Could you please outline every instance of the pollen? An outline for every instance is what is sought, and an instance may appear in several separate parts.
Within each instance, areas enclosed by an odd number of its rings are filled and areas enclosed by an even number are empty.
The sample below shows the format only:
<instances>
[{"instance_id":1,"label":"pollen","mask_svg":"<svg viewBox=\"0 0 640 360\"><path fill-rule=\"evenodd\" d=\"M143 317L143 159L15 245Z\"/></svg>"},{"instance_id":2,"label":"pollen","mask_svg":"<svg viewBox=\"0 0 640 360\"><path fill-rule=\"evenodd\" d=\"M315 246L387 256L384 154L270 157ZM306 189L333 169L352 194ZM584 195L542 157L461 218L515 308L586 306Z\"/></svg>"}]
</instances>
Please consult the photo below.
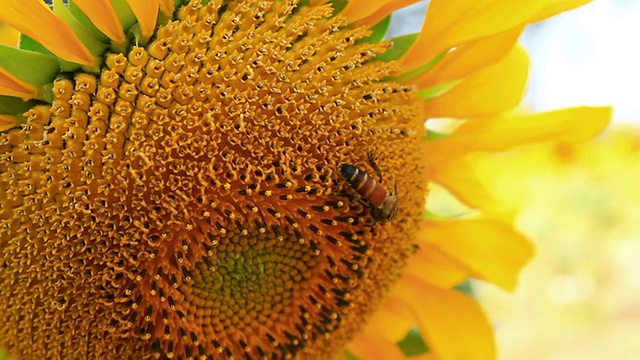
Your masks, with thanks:
<instances>
[{"instance_id":1,"label":"pollen","mask_svg":"<svg viewBox=\"0 0 640 360\"><path fill-rule=\"evenodd\" d=\"M330 358L353 336L396 279L410 253L423 208L427 184L423 160L424 119L414 89L385 80L394 74L394 64L376 61L375 56L389 50L391 43L367 43L368 29L350 26L328 6L302 6L293 1L193 2L178 9L176 18L159 27L147 47L132 46L126 53L107 53L100 74L77 73L58 77L53 86L53 102L29 109L24 126L0 134L0 345L19 358L166 358L183 359ZM371 216L370 207L338 172L340 163L349 163L371 174L382 171L381 187L397 183L399 206L398 217L382 225ZM376 152L376 168L367 161L370 150Z\"/></svg>"}]
</instances>

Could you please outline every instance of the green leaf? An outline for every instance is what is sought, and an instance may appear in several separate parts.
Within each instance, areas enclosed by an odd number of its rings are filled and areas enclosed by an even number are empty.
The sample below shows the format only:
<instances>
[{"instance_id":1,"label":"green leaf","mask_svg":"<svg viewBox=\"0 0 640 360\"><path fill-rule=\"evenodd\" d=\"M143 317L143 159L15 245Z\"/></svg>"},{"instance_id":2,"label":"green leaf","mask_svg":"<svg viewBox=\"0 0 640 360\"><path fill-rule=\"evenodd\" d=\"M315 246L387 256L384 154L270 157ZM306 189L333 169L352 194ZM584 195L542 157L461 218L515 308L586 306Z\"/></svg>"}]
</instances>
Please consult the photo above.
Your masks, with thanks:
<instances>
[{"instance_id":1,"label":"green leaf","mask_svg":"<svg viewBox=\"0 0 640 360\"><path fill-rule=\"evenodd\" d=\"M111 0L112 5L123 27L125 34L129 31L133 25L137 24L138 21L130 7L125 0Z\"/></svg>"},{"instance_id":2,"label":"green leaf","mask_svg":"<svg viewBox=\"0 0 640 360\"><path fill-rule=\"evenodd\" d=\"M414 356L422 354L429 352L429 348L422 338L417 327L413 327L409 332L406 337L397 344L408 357Z\"/></svg>"},{"instance_id":3,"label":"green leaf","mask_svg":"<svg viewBox=\"0 0 640 360\"><path fill-rule=\"evenodd\" d=\"M143 39L141 31L141 28L139 23L137 23L133 26L132 26L128 33L128 38L133 40L133 44L137 45L138 46L146 45L148 39Z\"/></svg>"},{"instance_id":4,"label":"green leaf","mask_svg":"<svg viewBox=\"0 0 640 360\"><path fill-rule=\"evenodd\" d=\"M372 34L368 37L362 40L369 43L376 43L381 41L386 33L388 29L390 24L391 16L388 16L382 20L371 28Z\"/></svg>"},{"instance_id":5,"label":"green leaf","mask_svg":"<svg viewBox=\"0 0 640 360\"><path fill-rule=\"evenodd\" d=\"M333 14L334 16L340 12L346 7L348 0L330 0L329 3L331 3L333 7Z\"/></svg>"},{"instance_id":6,"label":"green leaf","mask_svg":"<svg viewBox=\"0 0 640 360\"><path fill-rule=\"evenodd\" d=\"M348 360L358 360L360 359L347 350L344 350L345 353Z\"/></svg>"},{"instance_id":7,"label":"green leaf","mask_svg":"<svg viewBox=\"0 0 640 360\"><path fill-rule=\"evenodd\" d=\"M450 134L444 133L440 133L432 130L428 130L426 135L425 138L428 141L434 141L446 138L451 136Z\"/></svg>"},{"instance_id":8,"label":"green leaf","mask_svg":"<svg viewBox=\"0 0 640 360\"><path fill-rule=\"evenodd\" d=\"M0 96L0 114L13 115L20 115L22 114L35 105L36 101L24 101L18 98L6 96Z\"/></svg>"},{"instance_id":9,"label":"green leaf","mask_svg":"<svg viewBox=\"0 0 640 360\"><path fill-rule=\"evenodd\" d=\"M60 59L60 67L62 72L72 72L82 68L83 67L79 64L78 64Z\"/></svg>"},{"instance_id":10,"label":"green leaf","mask_svg":"<svg viewBox=\"0 0 640 360\"><path fill-rule=\"evenodd\" d=\"M81 65L63 60L58 58L43 46L43 45L29 37L21 33L19 48L25 50L33 51L47 55L50 55L57 58L59 62L60 72L68 72L76 70L81 68ZM46 86L42 86L43 89L46 90Z\"/></svg>"},{"instance_id":11,"label":"green leaf","mask_svg":"<svg viewBox=\"0 0 640 360\"><path fill-rule=\"evenodd\" d=\"M42 45L38 42L27 36L28 35L21 34L19 45L19 48L24 50L28 50L38 52L44 54L48 54L52 56L55 56L48 50Z\"/></svg>"},{"instance_id":12,"label":"green leaf","mask_svg":"<svg viewBox=\"0 0 640 360\"><path fill-rule=\"evenodd\" d=\"M174 0L174 9L175 9L174 13L178 10L183 6L188 4L190 0ZM210 1L206 1L207 3Z\"/></svg>"},{"instance_id":13,"label":"green leaf","mask_svg":"<svg viewBox=\"0 0 640 360\"><path fill-rule=\"evenodd\" d=\"M74 32L91 53L97 57L101 57L106 50L107 46L90 30L85 27L85 24L78 20L76 16L70 10L62 0L53 0L54 8L54 13L61 19L71 27Z\"/></svg>"},{"instance_id":14,"label":"green leaf","mask_svg":"<svg viewBox=\"0 0 640 360\"><path fill-rule=\"evenodd\" d=\"M399 76L390 78L389 80L400 81L408 80L421 74L426 71L432 67L445 57L448 52L447 50L433 58L430 62L423 66L411 71L405 73Z\"/></svg>"},{"instance_id":15,"label":"green leaf","mask_svg":"<svg viewBox=\"0 0 640 360\"><path fill-rule=\"evenodd\" d=\"M41 94L39 97L40 100L43 100L48 103L52 103L54 97L53 90L53 83L54 82L43 85L41 88Z\"/></svg>"},{"instance_id":16,"label":"green leaf","mask_svg":"<svg viewBox=\"0 0 640 360\"><path fill-rule=\"evenodd\" d=\"M408 51L408 50L415 41L418 35L419 34L416 33L404 35L390 39L393 43L393 47L389 50L384 53L377 56L374 60L382 61L387 62L398 59Z\"/></svg>"},{"instance_id":17,"label":"green leaf","mask_svg":"<svg viewBox=\"0 0 640 360\"><path fill-rule=\"evenodd\" d=\"M419 97L425 100L429 100L434 98L442 93L456 84L456 80L451 82L446 82L435 85L429 88L423 89L418 92Z\"/></svg>"},{"instance_id":18,"label":"green leaf","mask_svg":"<svg viewBox=\"0 0 640 360\"><path fill-rule=\"evenodd\" d=\"M471 297L473 297L473 290L471 282L468 280L466 280L454 287L454 289L467 295Z\"/></svg>"},{"instance_id":19,"label":"green leaf","mask_svg":"<svg viewBox=\"0 0 640 360\"><path fill-rule=\"evenodd\" d=\"M51 82L56 77L60 70L59 62L57 57L45 54L39 52L21 49L10 46L4 44L0 44L0 66L18 78L26 82L36 85L43 85Z\"/></svg>"}]
</instances>

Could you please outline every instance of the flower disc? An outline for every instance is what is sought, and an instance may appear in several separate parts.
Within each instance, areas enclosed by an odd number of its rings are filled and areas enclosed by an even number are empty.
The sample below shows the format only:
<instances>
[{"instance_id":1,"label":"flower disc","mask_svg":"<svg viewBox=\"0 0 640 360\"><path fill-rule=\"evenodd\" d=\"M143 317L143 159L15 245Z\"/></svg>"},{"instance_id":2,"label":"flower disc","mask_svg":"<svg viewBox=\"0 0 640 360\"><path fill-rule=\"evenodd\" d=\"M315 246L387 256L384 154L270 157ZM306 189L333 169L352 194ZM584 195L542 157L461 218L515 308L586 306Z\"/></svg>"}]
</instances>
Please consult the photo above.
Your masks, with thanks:
<instances>
[{"instance_id":1,"label":"flower disc","mask_svg":"<svg viewBox=\"0 0 640 360\"><path fill-rule=\"evenodd\" d=\"M205 5L194 2L179 9L175 19L160 27L150 45L108 55L99 76L83 73L54 82L52 106L37 105L27 112L27 125L0 135L0 344L20 358L111 358L231 358L327 358L344 347L396 279L410 252L422 213L427 184L423 159L424 118L412 89L382 80L393 74L393 65L372 59L389 48L389 44L358 41L369 35L366 28L346 27L343 18L333 17L330 6L297 6L295 2L250 1L225 3L212 1ZM399 202L398 217L384 224L371 217L371 204L337 171L340 163L354 164L390 192L396 182Z\"/></svg>"}]
</instances>

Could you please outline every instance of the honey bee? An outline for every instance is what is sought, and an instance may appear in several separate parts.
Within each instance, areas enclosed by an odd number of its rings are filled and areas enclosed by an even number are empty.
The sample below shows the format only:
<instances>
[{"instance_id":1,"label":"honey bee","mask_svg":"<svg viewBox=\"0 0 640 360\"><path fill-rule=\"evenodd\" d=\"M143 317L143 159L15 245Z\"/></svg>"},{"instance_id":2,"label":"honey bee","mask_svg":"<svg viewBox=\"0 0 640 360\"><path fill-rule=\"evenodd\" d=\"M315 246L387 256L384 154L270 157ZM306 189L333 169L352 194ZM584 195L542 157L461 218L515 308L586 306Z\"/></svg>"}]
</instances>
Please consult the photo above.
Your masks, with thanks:
<instances>
[{"instance_id":1,"label":"honey bee","mask_svg":"<svg viewBox=\"0 0 640 360\"><path fill-rule=\"evenodd\" d=\"M397 194L397 186L394 179L393 184L393 191L389 192L381 183L382 179L381 173L379 169L373 161L373 158L370 153L369 160L377 174L380 176L380 183L364 171L353 165L345 163L341 163L338 167L340 173L350 185L362 198L354 198L360 202L369 207L372 218L377 222L385 223L394 219L398 211L399 205Z\"/></svg>"}]
</instances>

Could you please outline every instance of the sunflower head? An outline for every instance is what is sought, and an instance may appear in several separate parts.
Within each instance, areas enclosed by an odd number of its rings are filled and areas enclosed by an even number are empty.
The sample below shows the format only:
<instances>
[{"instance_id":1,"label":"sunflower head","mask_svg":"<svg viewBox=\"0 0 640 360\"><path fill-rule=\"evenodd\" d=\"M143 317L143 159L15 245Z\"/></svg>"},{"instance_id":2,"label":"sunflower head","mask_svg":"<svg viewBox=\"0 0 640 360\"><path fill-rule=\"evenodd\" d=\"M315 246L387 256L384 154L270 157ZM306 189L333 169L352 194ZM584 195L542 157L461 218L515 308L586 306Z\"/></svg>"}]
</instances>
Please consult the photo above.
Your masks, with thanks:
<instances>
[{"instance_id":1,"label":"sunflower head","mask_svg":"<svg viewBox=\"0 0 640 360\"><path fill-rule=\"evenodd\" d=\"M390 288L412 251L427 188L423 115L415 87L390 80L398 66L374 59L392 46L389 42L366 41L371 33L367 26L353 26L329 5L305 5L292 1L251 1L197 1L176 5L152 0L153 16L139 11L141 2L75 1L70 8L56 0L52 11L40 4L10 2L9 9L41 13L53 34L24 34L20 43L31 48L14 49L15 55L37 57L55 69L26 80L9 71L3 71L14 90L8 113L0 134L0 340L0 344L17 356L28 358L207 358L221 354L228 358L324 358L342 348ZM356 166L384 198L397 195L397 217L385 223L376 220L377 199L353 186L338 170L343 162ZM71 38L71 45L59 43L58 33Z\"/></svg>"}]
</instances>

